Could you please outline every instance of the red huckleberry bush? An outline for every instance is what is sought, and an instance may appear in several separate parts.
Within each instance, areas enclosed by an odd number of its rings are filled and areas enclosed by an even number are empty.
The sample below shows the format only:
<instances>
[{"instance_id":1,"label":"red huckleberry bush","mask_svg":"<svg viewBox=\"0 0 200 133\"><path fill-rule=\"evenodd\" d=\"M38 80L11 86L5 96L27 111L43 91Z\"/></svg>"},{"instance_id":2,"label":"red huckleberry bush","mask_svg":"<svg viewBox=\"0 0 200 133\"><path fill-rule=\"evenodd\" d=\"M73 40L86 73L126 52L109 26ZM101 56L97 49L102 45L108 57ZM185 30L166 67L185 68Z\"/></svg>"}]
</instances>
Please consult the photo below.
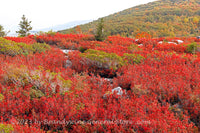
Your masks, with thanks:
<instances>
[{"instance_id":1,"label":"red huckleberry bush","mask_svg":"<svg viewBox=\"0 0 200 133\"><path fill-rule=\"evenodd\" d=\"M139 133L148 132L193 132L198 133L200 130L200 50L199 40L193 37L171 38L153 38L145 33L138 34L136 39L120 37L121 36L109 36L102 42L96 41L94 35L74 34L63 34L58 33L52 34L31 35L26 37L8 37L0 38L0 132L27 133L62 132L66 133L71 132L135 132Z\"/></svg>"}]
</instances>

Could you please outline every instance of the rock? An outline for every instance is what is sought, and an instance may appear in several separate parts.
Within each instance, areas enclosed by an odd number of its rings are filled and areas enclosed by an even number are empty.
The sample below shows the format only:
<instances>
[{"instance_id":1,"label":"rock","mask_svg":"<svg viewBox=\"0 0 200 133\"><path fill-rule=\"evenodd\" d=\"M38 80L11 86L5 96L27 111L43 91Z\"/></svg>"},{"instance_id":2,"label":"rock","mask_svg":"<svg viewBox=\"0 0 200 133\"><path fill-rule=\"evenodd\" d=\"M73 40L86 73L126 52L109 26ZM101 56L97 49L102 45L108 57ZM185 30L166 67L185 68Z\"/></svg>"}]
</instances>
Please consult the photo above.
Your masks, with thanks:
<instances>
[{"instance_id":1,"label":"rock","mask_svg":"<svg viewBox=\"0 0 200 133\"><path fill-rule=\"evenodd\" d=\"M113 83L113 79L111 78L104 78L104 80L109 81L107 82Z\"/></svg>"},{"instance_id":2,"label":"rock","mask_svg":"<svg viewBox=\"0 0 200 133\"><path fill-rule=\"evenodd\" d=\"M66 63L65 68L70 67L72 66L72 62L69 60L67 60Z\"/></svg>"},{"instance_id":3,"label":"rock","mask_svg":"<svg viewBox=\"0 0 200 133\"><path fill-rule=\"evenodd\" d=\"M162 44L163 42L164 41L159 41L158 44Z\"/></svg>"},{"instance_id":4,"label":"rock","mask_svg":"<svg viewBox=\"0 0 200 133\"><path fill-rule=\"evenodd\" d=\"M117 87L113 89L112 90L112 94L116 92L116 94L122 96L123 95L123 91L121 87Z\"/></svg>"},{"instance_id":5,"label":"rock","mask_svg":"<svg viewBox=\"0 0 200 133\"><path fill-rule=\"evenodd\" d=\"M174 42L168 42L168 44L173 44L178 45Z\"/></svg>"},{"instance_id":6,"label":"rock","mask_svg":"<svg viewBox=\"0 0 200 133\"><path fill-rule=\"evenodd\" d=\"M123 91L121 87L117 87L113 89L112 88L112 93L111 91L107 91L103 96L104 99L106 99L108 95L114 94L115 93L120 96L124 95L123 94Z\"/></svg>"},{"instance_id":7,"label":"rock","mask_svg":"<svg viewBox=\"0 0 200 133\"><path fill-rule=\"evenodd\" d=\"M70 52L74 51L74 50L62 49L62 52L66 54L68 54Z\"/></svg>"},{"instance_id":8,"label":"rock","mask_svg":"<svg viewBox=\"0 0 200 133\"><path fill-rule=\"evenodd\" d=\"M198 39L200 39L200 36L195 37Z\"/></svg>"},{"instance_id":9,"label":"rock","mask_svg":"<svg viewBox=\"0 0 200 133\"><path fill-rule=\"evenodd\" d=\"M184 42L185 41L179 40L177 40L178 44L180 44Z\"/></svg>"}]
</instances>

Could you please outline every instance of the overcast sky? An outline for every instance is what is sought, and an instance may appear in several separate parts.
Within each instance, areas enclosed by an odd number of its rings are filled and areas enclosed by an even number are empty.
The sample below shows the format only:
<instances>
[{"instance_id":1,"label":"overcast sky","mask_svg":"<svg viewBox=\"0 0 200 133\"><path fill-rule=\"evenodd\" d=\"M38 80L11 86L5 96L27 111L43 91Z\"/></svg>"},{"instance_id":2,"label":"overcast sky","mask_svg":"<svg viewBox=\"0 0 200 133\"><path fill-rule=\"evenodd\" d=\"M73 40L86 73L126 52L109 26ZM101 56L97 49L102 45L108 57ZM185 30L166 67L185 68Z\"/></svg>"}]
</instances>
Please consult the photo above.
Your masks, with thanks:
<instances>
[{"instance_id":1,"label":"overcast sky","mask_svg":"<svg viewBox=\"0 0 200 133\"><path fill-rule=\"evenodd\" d=\"M20 21L23 14L28 18L28 20L32 21L31 25L33 28L33 30L36 30L53 26L60 24L62 24L73 21L80 20L94 20L111 14L140 4L143 4L154 1L156 0L101 0L3 0L1 1L0 14L0 25L4 26L5 31L6 30L11 30L11 32L13 32L12 30L17 27Z\"/></svg>"}]
</instances>

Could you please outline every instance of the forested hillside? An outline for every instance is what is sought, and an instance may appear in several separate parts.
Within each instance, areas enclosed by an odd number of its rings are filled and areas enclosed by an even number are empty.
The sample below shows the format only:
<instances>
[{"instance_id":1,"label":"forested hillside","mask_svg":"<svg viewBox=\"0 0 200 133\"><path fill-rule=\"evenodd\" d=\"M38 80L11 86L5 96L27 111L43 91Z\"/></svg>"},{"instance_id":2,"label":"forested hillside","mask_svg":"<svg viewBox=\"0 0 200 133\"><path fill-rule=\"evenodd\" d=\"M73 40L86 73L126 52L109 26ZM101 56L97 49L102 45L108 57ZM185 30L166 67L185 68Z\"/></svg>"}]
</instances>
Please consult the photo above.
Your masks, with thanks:
<instances>
[{"instance_id":1,"label":"forested hillside","mask_svg":"<svg viewBox=\"0 0 200 133\"><path fill-rule=\"evenodd\" d=\"M139 33L143 32L147 32L154 37L165 37L169 36L171 37L178 36L176 37L185 36L195 36L199 35L200 25L200 1L196 0L157 0L159 1L152 2L147 4L141 5L127 9L123 11L107 16L103 18L105 26L104 31L106 35L115 35L119 34L123 36L135 36ZM100 19L95 21L69 29L64 30L59 32L64 33L81 33L79 32L88 33L95 33L96 26Z\"/></svg>"}]
</instances>

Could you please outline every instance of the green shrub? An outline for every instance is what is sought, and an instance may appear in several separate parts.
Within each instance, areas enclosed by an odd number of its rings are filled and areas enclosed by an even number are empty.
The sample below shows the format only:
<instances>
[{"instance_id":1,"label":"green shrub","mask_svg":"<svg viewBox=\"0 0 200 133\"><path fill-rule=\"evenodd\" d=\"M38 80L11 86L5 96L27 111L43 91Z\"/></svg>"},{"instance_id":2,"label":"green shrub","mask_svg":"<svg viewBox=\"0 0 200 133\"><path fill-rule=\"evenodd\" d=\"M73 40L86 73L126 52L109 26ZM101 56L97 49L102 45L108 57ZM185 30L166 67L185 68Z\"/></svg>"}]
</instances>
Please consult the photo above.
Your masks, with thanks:
<instances>
[{"instance_id":1,"label":"green shrub","mask_svg":"<svg viewBox=\"0 0 200 133\"><path fill-rule=\"evenodd\" d=\"M15 45L8 44L4 45L5 44L0 44L0 54L3 54L13 56L20 54L24 53L23 52L23 51L19 46Z\"/></svg>"},{"instance_id":2,"label":"green shrub","mask_svg":"<svg viewBox=\"0 0 200 133\"><path fill-rule=\"evenodd\" d=\"M79 51L82 53L84 53L87 49L88 48L79 47Z\"/></svg>"},{"instance_id":3,"label":"green shrub","mask_svg":"<svg viewBox=\"0 0 200 133\"><path fill-rule=\"evenodd\" d=\"M119 68L125 64L125 62L122 57L117 55L118 54L112 53L107 53L103 51L96 50L90 49L87 50L83 53L80 55L86 59L87 66L88 65L93 65L99 68L110 69L111 69L115 70Z\"/></svg>"},{"instance_id":4,"label":"green shrub","mask_svg":"<svg viewBox=\"0 0 200 133\"><path fill-rule=\"evenodd\" d=\"M139 45L133 44L129 46L128 49L132 52L142 51L142 49L137 46Z\"/></svg>"},{"instance_id":5,"label":"green shrub","mask_svg":"<svg viewBox=\"0 0 200 133\"><path fill-rule=\"evenodd\" d=\"M1 103L4 99L4 98L3 94L0 94L0 101Z\"/></svg>"},{"instance_id":6,"label":"green shrub","mask_svg":"<svg viewBox=\"0 0 200 133\"><path fill-rule=\"evenodd\" d=\"M10 133L15 130L14 129L12 126L13 125L7 124L0 124L0 132L3 133Z\"/></svg>"},{"instance_id":7,"label":"green shrub","mask_svg":"<svg viewBox=\"0 0 200 133\"><path fill-rule=\"evenodd\" d=\"M46 95L42 92L42 91L38 89L34 86L33 86L30 91L30 97L33 98L40 98Z\"/></svg>"},{"instance_id":8,"label":"green shrub","mask_svg":"<svg viewBox=\"0 0 200 133\"><path fill-rule=\"evenodd\" d=\"M144 57L140 55L132 54L124 53L123 55L123 59L127 61L126 62L129 64L133 64L136 63L137 64L141 63L141 61L145 59Z\"/></svg>"},{"instance_id":9,"label":"green shrub","mask_svg":"<svg viewBox=\"0 0 200 133\"><path fill-rule=\"evenodd\" d=\"M188 45L187 46L187 52L190 53L195 54L197 51L198 46L196 42L194 42Z\"/></svg>"},{"instance_id":10,"label":"green shrub","mask_svg":"<svg viewBox=\"0 0 200 133\"><path fill-rule=\"evenodd\" d=\"M113 53L107 53L103 51L95 50L91 49L89 49L84 52L85 53L81 53L81 57L84 57L85 59L84 63L85 63L89 66L94 66L98 68L109 69L111 69L116 70L124 65L129 64L134 64L134 63L138 64L142 62L145 58L142 56L138 54L130 54L126 53L122 56L118 56L117 54Z\"/></svg>"},{"instance_id":11,"label":"green shrub","mask_svg":"<svg viewBox=\"0 0 200 133\"><path fill-rule=\"evenodd\" d=\"M30 46L33 52L34 53L38 52L39 53L45 52L45 51L50 49L50 46L48 44L44 43L35 43L31 45Z\"/></svg>"},{"instance_id":12,"label":"green shrub","mask_svg":"<svg viewBox=\"0 0 200 133\"><path fill-rule=\"evenodd\" d=\"M30 53L31 49L30 45L28 45L24 43L15 43L14 47L15 46L17 46L23 51L19 54L28 55Z\"/></svg>"},{"instance_id":13,"label":"green shrub","mask_svg":"<svg viewBox=\"0 0 200 133\"><path fill-rule=\"evenodd\" d=\"M49 35L53 36L57 33L52 30L47 31L49 32L45 32L45 34L49 34Z\"/></svg>"},{"instance_id":14,"label":"green shrub","mask_svg":"<svg viewBox=\"0 0 200 133\"><path fill-rule=\"evenodd\" d=\"M44 43L37 43L31 44L21 43L17 43L13 41L7 40L3 38L0 38L0 54L10 55L11 56L20 55L22 54L27 55L33 53L40 52L38 53L44 52L49 49L50 49L50 46Z\"/></svg>"}]
</instances>

